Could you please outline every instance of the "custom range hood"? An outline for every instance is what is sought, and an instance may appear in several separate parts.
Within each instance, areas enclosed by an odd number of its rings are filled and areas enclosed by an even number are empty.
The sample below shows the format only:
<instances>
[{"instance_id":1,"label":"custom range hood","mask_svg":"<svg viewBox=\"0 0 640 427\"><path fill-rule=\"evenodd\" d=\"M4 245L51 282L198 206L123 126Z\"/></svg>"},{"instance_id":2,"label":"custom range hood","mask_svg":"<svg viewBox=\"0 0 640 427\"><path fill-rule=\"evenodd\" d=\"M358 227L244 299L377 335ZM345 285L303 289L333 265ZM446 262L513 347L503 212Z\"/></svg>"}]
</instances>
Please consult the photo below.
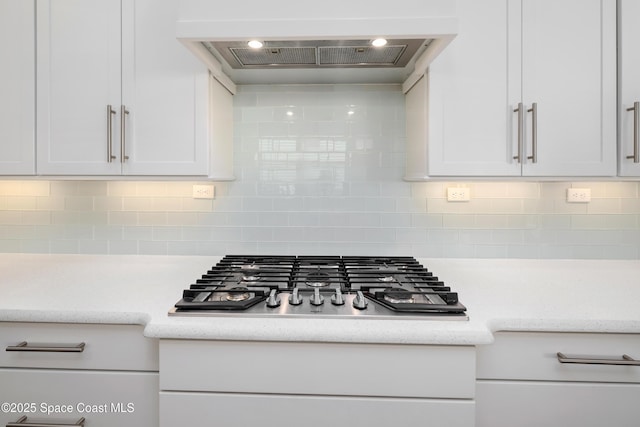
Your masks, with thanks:
<instances>
[{"instance_id":1,"label":"custom range hood","mask_svg":"<svg viewBox=\"0 0 640 427\"><path fill-rule=\"evenodd\" d=\"M457 33L456 0L396 0L392 2L370 2L364 8L362 3L331 0L311 3L287 0L275 0L268 2L212 2L208 0L181 0L176 29L177 38L207 65L213 76L234 94L236 84L311 84L334 83L403 83L407 91L423 74L431 61L447 46Z\"/></svg>"}]
</instances>

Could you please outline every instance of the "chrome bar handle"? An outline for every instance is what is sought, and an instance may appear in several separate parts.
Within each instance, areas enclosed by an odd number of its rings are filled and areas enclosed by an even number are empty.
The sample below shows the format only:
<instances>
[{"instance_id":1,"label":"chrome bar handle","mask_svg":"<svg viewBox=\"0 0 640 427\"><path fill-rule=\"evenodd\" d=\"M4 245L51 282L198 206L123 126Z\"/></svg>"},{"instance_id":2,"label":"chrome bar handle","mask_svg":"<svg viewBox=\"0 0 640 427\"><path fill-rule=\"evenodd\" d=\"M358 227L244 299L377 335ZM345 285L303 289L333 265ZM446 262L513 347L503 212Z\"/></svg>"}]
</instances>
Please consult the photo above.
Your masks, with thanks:
<instances>
[{"instance_id":1,"label":"chrome bar handle","mask_svg":"<svg viewBox=\"0 0 640 427\"><path fill-rule=\"evenodd\" d=\"M518 162L518 163L522 163L522 152L524 140L524 105L520 101L517 108L512 111L519 113L518 114L518 120L517 118L518 126L517 138L518 142L517 155L512 158Z\"/></svg>"},{"instance_id":2,"label":"chrome bar handle","mask_svg":"<svg viewBox=\"0 0 640 427\"><path fill-rule=\"evenodd\" d=\"M126 154L126 116L129 115L129 110L126 109L125 105L121 105L121 132L120 136L121 148L121 163L125 163L129 158Z\"/></svg>"},{"instance_id":3,"label":"chrome bar handle","mask_svg":"<svg viewBox=\"0 0 640 427\"><path fill-rule=\"evenodd\" d=\"M533 163L537 163L537 126L538 122L537 117L537 102L533 102L531 108L526 111L532 112L532 155L527 157Z\"/></svg>"},{"instance_id":4,"label":"chrome bar handle","mask_svg":"<svg viewBox=\"0 0 640 427\"><path fill-rule=\"evenodd\" d=\"M113 154L113 136L112 127L113 121L112 117L116 114L111 105L107 105L107 162L110 163L117 158Z\"/></svg>"},{"instance_id":5,"label":"chrome bar handle","mask_svg":"<svg viewBox=\"0 0 640 427\"><path fill-rule=\"evenodd\" d=\"M71 353L69 352L78 353L83 352L85 347L84 341L78 344L62 345L64 344L56 345L29 345L27 341L24 341L14 346L7 346L5 351L33 352L58 352Z\"/></svg>"},{"instance_id":6,"label":"chrome bar handle","mask_svg":"<svg viewBox=\"0 0 640 427\"><path fill-rule=\"evenodd\" d=\"M85 418L81 417L76 423L72 424L48 423L37 422L35 423L27 422L27 416L22 416L15 422L6 423L6 427L71 427L84 426Z\"/></svg>"},{"instance_id":7,"label":"chrome bar handle","mask_svg":"<svg viewBox=\"0 0 640 427\"><path fill-rule=\"evenodd\" d=\"M633 159L633 163L640 163L640 108L640 101L635 101L633 107L627 109L627 111L634 111L634 129L633 127L634 154L626 157L628 159Z\"/></svg>"},{"instance_id":8,"label":"chrome bar handle","mask_svg":"<svg viewBox=\"0 0 640 427\"><path fill-rule=\"evenodd\" d=\"M624 354L621 359L612 359L590 358L573 357L569 357L560 352L557 353L557 358L560 363L588 364L609 365L639 366L640 366L640 360L633 359L631 356Z\"/></svg>"}]
</instances>

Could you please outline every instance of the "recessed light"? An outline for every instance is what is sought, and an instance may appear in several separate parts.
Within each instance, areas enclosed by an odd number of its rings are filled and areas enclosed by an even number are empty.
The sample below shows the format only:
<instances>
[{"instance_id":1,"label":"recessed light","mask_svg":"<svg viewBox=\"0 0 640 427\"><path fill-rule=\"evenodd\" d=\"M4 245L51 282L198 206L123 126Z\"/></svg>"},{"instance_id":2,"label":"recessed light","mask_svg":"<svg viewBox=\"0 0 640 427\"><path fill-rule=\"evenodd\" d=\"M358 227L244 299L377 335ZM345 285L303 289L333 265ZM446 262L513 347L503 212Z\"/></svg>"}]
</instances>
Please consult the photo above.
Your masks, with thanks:
<instances>
[{"instance_id":1,"label":"recessed light","mask_svg":"<svg viewBox=\"0 0 640 427\"><path fill-rule=\"evenodd\" d=\"M263 43L258 40L252 40L247 43L249 47L256 49L258 49L262 47L263 45Z\"/></svg>"},{"instance_id":2,"label":"recessed light","mask_svg":"<svg viewBox=\"0 0 640 427\"><path fill-rule=\"evenodd\" d=\"M379 38L375 39L371 42L372 46L377 47L381 47L386 45L387 44L387 40L383 38Z\"/></svg>"}]
</instances>

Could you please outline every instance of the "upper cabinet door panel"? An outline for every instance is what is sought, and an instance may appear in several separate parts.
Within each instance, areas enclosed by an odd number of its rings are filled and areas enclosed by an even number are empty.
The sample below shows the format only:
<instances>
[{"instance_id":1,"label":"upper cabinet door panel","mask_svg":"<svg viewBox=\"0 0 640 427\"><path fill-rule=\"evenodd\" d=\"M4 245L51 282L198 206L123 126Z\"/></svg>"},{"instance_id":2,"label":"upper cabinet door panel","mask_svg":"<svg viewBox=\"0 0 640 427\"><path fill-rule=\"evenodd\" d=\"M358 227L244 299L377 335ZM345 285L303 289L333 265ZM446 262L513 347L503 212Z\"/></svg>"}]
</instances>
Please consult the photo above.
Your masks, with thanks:
<instances>
[{"instance_id":1,"label":"upper cabinet door panel","mask_svg":"<svg viewBox=\"0 0 640 427\"><path fill-rule=\"evenodd\" d=\"M0 124L0 175L31 175L35 173L35 61L35 48L34 5L33 1L15 0L0 0L0 57L2 61L0 68Z\"/></svg>"},{"instance_id":2,"label":"upper cabinet door panel","mask_svg":"<svg viewBox=\"0 0 640 427\"><path fill-rule=\"evenodd\" d=\"M514 25L509 24L508 15L519 16L519 5L505 0L491 0L480 2L472 0L458 0L459 34L431 65L429 71L429 137L429 176L520 175L520 166L514 160L513 127L516 122L510 105L520 97L519 19L514 19Z\"/></svg>"},{"instance_id":3,"label":"upper cabinet door panel","mask_svg":"<svg viewBox=\"0 0 640 427\"><path fill-rule=\"evenodd\" d=\"M107 162L108 125L111 124L113 151L117 158L119 153L119 114L112 115L112 120L107 119L107 105L111 104L117 112L121 103L121 27L121 13L120 0L85 1L81 0L37 0L37 25L38 31L37 108L38 174L92 175L121 173L119 161Z\"/></svg>"},{"instance_id":4,"label":"upper cabinet door panel","mask_svg":"<svg viewBox=\"0 0 640 427\"><path fill-rule=\"evenodd\" d=\"M526 156L533 156L533 132L537 131L537 163L526 160L523 175L542 176L615 176L616 153L615 146L615 86L616 82L615 59L616 44L615 33L615 0L523 0L522 5L522 97L524 105L530 110L535 102L537 109L537 126L533 122L533 110L527 114L526 127Z\"/></svg>"},{"instance_id":5,"label":"upper cabinet door panel","mask_svg":"<svg viewBox=\"0 0 640 427\"><path fill-rule=\"evenodd\" d=\"M637 23L640 15L640 2L636 0L619 0L618 20L619 24L618 52L619 80L619 166L619 173L623 176L640 176L640 162L636 163L635 158L640 156L640 147L635 148L634 139L634 133L638 135L640 124L634 125L634 114L640 114L640 112L629 111L630 107L634 109L636 101L640 103L640 28Z\"/></svg>"},{"instance_id":6,"label":"upper cabinet door panel","mask_svg":"<svg viewBox=\"0 0 640 427\"><path fill-rule=\"evenodd\" d=\"M124 164L123 174L144 175L206 175L208 164L207 138L208 74L207 68L177 40L175 34L175 25L177 13L177 0L168 0L160 3L153 0L138 0L123 3L123 102L130 111L127 121L126 154L129 158Z\"/></svg>"}]
</instances>

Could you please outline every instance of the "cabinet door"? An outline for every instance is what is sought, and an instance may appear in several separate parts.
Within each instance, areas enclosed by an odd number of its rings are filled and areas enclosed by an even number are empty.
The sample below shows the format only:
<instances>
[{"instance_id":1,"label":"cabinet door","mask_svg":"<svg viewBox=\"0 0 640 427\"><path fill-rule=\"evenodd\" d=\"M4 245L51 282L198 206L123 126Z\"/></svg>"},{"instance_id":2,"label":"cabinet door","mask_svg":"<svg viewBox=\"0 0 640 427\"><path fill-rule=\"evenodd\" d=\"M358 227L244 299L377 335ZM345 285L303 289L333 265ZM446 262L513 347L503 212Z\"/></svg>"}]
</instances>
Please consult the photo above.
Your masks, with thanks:
<instances>
[{"instance_id":1,"label":"cabinet door","mask_svg":"<svg viewBox=\"0 0 640 427\"><path fill-rule=\"evenodd\" d=\"M121 104L120 53L121 49L120 0L85 1L81 0L37 0L37 156L37 169L39 174L72 175L119 174L121 169L119 161L119 108ZM111 124L113 152L116 159L108 163L109 124ZM118 113L108 120L107 107L110 103Z\"/></svg>"},{"instance_id":2,"label":"cabinet door","mask_svg":"<svg viewBox=\"0 0 640 427\"><path fill-rule=\"evenodd\" d=\"M34 7L33 1L15 0L0 0L0 55L2 62L0 69L0 126L0 174L9 175L35 174L35 64L34 60L35 46Z\"/></svg>"},{"instance_id":3,"label":"cabinet door","mask_svg":"<svg viewBox=\"0 0 640 427\"><path fill-rule=\"evenodd\" d=\"M473 427L474 423L475 404L473 400L465 399L406 399L385 397L349 396L328 396L271 394L160 392L160 427L191 426L213 426L236 427L259 426L296 427L302 426L309 427L344 426L355 427L421 426ZM280 368L281 377L287 376L286 369Z\"/></svg>"},{"instance_id":4,"label":"cabinet door","mask_svg":"<svg viewBox=\"0 0 640 427\"><path fill-rule=\"evenodd\" d=\"M522 174L530 176L611 176L616 174L616 104L616 0L522 0L522 101L529 110L535 102L537 109L537 124L533 123L533 112L527 113L525 156L537 156L537 162L525 160ZM537 131L537 150L533 146L533 133Z\"/></svg>"},{"instance_id":5,"label":"cabinet door","mask_svg":"<svg viewBox=\"0 0 640 427\"><path fill-rule=\"evenodd\" d=\"M207 111L208 107L208 71L175 37L175 22L177 14L177 1L136 0L123 2L123 102L129 111L127 118L124 149L127 158L123 165L123 173L131 175L206 175L208 171Z\"/></svg>"},{"instance_id":6,"label":"cabinet door","mask_svg":"<svg viewBox=\"0 0 640 427\"><path fill-rule=\"evenodd\" d=\"M428 174L432 176L455 176L520 175L520 165L514 161L512 126L517 123L510 104L518 102L520 82L519 37L517 27L509 26L507 16L519 14L519 5L505 0L491 0L480 2L469 0L458 0L459 34L430 66L428 102L429 117L428 130Z\"/></svg>"},{"instance_id":7,"label":"cabinet door","mask_svg":"<svg viewBox=\"0 0 640 427\"><path fill-rule=\"evenodd\" d=\"M637 427L640 414L640 384L574 383L515 381L478 381L476 399L476 427L512 427L569 426L592 427L612 426L621 427Z\"/></svg>"},{"instance_id":8,"label":"cabinet door","mask_svg":"<svg viewBox=\"0 0 640 427\"><path fill-rule=\"evenodd\" d=\"M636 0L619 0L619 10L618 14L619 24L618 54L619 76L619 159L619 175L624 176L640 176L640 163L635 163L635 158L627 158L640 156L640 147L634 148L634 132L640 132L640 129L634 128L634 114L640 114L640 112L628 111L629 108L633 108L635 103L640 101L640 50L638 46L640 39L640 28L637 23L640 12L640 3Z\"/></svg>"},{"instance_id":9,"label":"cabinet door","mask_svg":"<svg viewBox=\"0 0 640 427\"><path fill-rule=\"evenodd\" d=\"M27 423L43 423L38 425L72 425L84 416L86 426L99 427L158 427L158 373L110 371L90 371L27 369L0 369L0 402L8 403L0 413L0 425L15 422L22 416L27 416Z\"/></svg>"}]
</instances>

